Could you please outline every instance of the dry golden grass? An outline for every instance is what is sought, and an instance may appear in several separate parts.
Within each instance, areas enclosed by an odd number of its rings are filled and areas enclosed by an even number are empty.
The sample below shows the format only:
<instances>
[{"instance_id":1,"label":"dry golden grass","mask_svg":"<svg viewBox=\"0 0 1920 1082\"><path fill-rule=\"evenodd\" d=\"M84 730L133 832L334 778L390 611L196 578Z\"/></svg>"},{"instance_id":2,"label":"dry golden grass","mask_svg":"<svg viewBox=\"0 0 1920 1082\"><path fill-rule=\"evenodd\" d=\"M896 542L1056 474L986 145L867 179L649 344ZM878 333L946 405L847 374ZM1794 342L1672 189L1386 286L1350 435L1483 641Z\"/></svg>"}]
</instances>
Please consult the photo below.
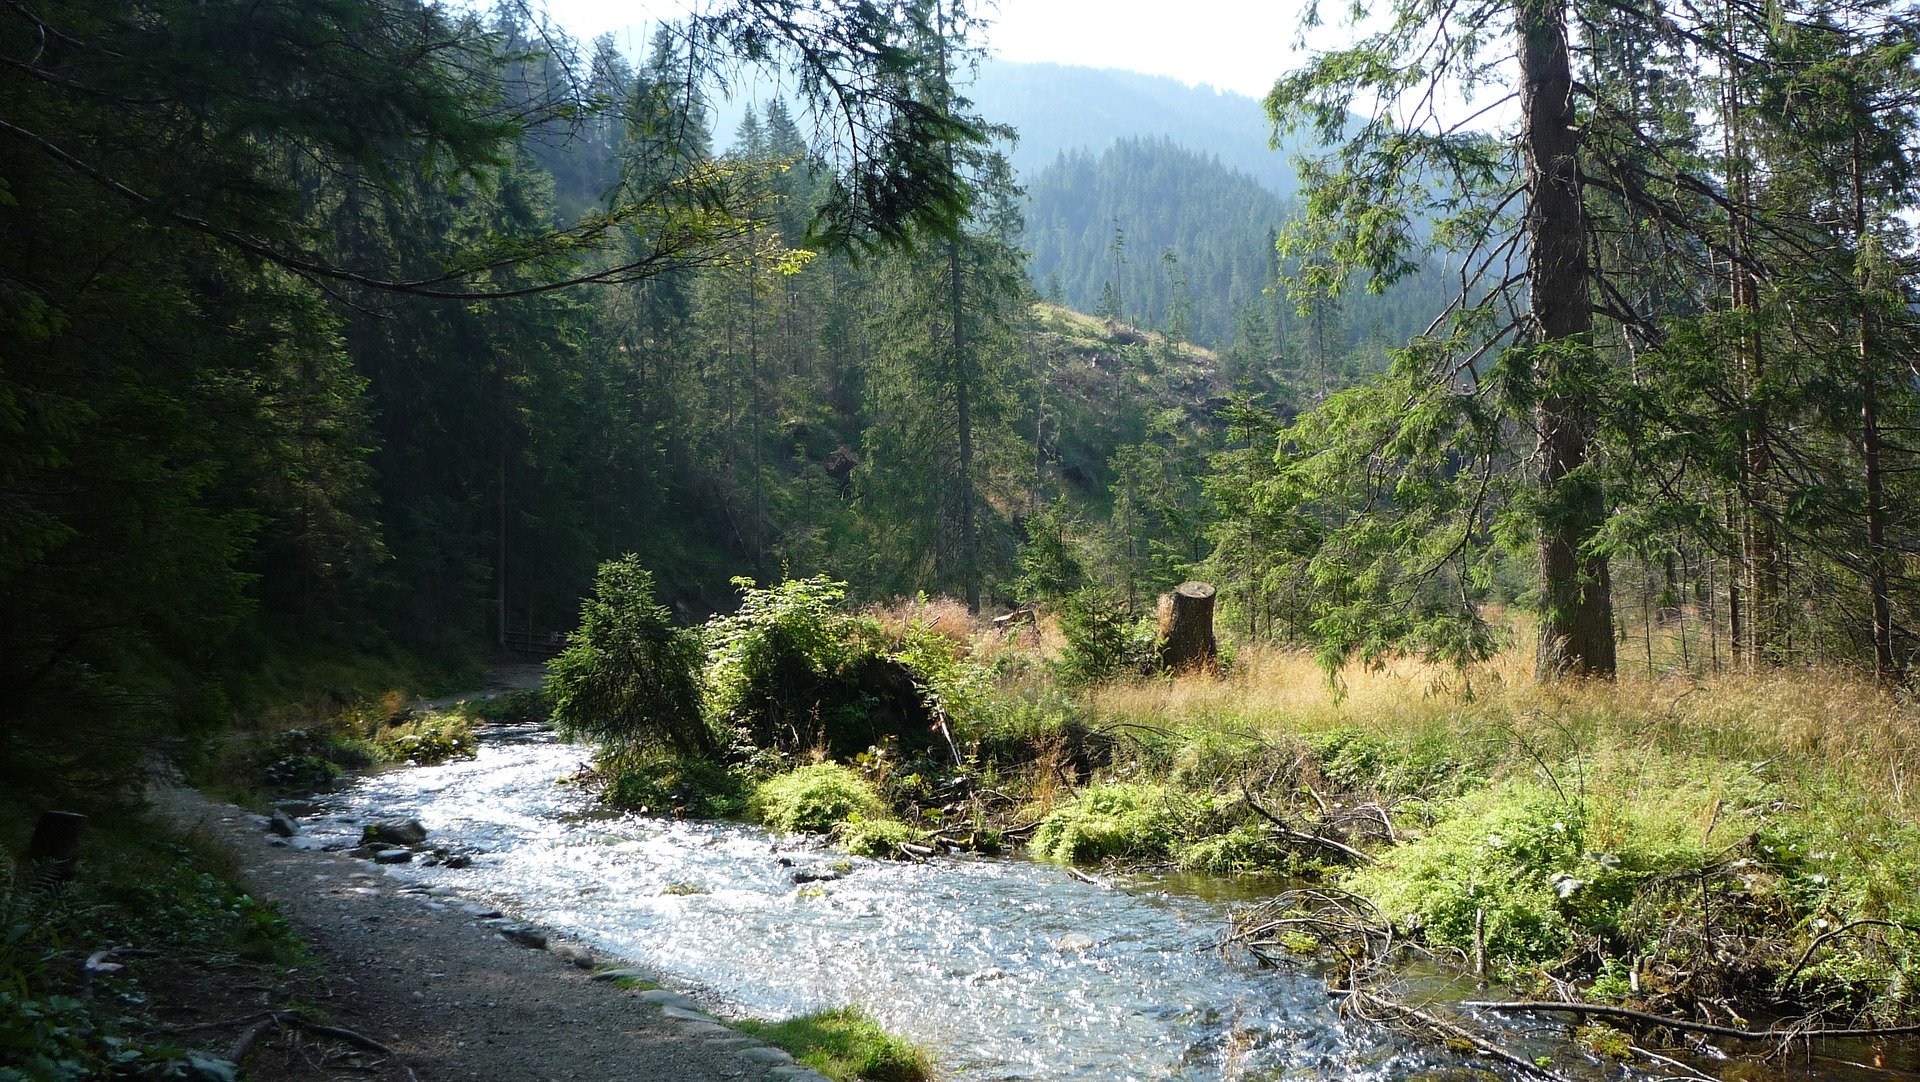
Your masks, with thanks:
<instances>
[{"instance_id":1,"label":"dry golden grass","mask_svg":"<svg viewBox=\"0 0 1920 1082\"><path fill-rule=\"evenodd\" d=\"M1707 675L1625 673L1615 682L1581 681L1541 686L1533 680L1531 650L1513 648L1465 673L1404 658L1375 670L1352 665L1332 684L1310 654L1272 647L1243 649L1230 676L1120 682L1091 690L1085 701L1095 723L1130 722L1275 736L1353 727L1386 735L1441 731L1480 735L1501 732L1547 756L1606 760L1621 765L1679 759L1766 764L1772 774L1809 785L1833 783L1872 792L1887 806L1908 812L1920 766L1920 713L1855 672L1809 667Z\"/></svg>"},{"instance_id":2,"label":"dry golden grass","mask_svg":"<svg viewBox=\"0 0 1920 1082\"><path fill-rule=\"evenodd\" d=\"M894 640L902 639L910 627L918 627L951 640L962 657L970 650L974 636L981 630L982 622L969 611L964 603L953 598L942 596L930 598L899 599L885 606L870 606L867 614L878 621L884 633Z\"/></svg>"}]
</instances>

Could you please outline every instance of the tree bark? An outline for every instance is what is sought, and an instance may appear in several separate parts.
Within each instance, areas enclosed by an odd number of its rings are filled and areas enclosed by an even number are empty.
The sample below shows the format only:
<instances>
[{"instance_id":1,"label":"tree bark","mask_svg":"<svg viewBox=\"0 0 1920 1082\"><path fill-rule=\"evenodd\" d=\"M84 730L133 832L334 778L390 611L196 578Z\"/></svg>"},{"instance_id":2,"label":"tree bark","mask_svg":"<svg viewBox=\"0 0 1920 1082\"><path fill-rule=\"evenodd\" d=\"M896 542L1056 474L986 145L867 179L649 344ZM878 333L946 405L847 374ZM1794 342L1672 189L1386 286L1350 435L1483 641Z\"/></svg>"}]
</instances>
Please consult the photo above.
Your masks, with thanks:
<instances>
[{"instance_id":1,"label":"tree bark","mask_svg":"<svg viewBox=\"0 0 1920 1082\"><path fill-rule=\"evenodd\" d=\"M1863 137L1855 131L1851 159L1856 270L1855 279L1860 295L1856 326L1861 398L1861 439L1867 543L1867 566L1876 680L1890 684L1898 674L1893 649L1890 576L1885 533L1887 513L1881 457L1882 447L1877 394L1878 376L1875 363L1870 314L1865 303L1870 282L1866 263L1869 228L1865 189Z\"/></svg>"},{"instance_id":2,"label":"tree bark","mask_svg":"<svg viewBox=\"0 0 1920 1082\"><path fill-rule=\"evenodd\" d=\"M1172 672L1218 671L1218 650L1213 628L1216 591L1214 585L1190 580L1163 597L1159 608L1160 658L1163 667Z\"/></svg>"},{"instance_id":3,"label":"tree bark","mask_svg":"<svg viewBox=\"0 0 1920 1082\"><path fill-rule=\"evenodd\" d=\"M1542 681L1568 676L1613 677L1616 665L1607 559L1587 549L1604 522L1606 510L1601 484L1588 467L1595 424L1589 394L1577 385L1579 370L1590 364L1592 317L1587 219L1577 168L1579 145L1564 9L1556 0L1520 0L1516 13L1525 123L1523 138L1528 186L1526 221L1529 287L1536 340L1535 377L1541 393L1536 409L1540 498L1538 556L1542 597L1535 672Z\"/></svg>"}]
</instances>

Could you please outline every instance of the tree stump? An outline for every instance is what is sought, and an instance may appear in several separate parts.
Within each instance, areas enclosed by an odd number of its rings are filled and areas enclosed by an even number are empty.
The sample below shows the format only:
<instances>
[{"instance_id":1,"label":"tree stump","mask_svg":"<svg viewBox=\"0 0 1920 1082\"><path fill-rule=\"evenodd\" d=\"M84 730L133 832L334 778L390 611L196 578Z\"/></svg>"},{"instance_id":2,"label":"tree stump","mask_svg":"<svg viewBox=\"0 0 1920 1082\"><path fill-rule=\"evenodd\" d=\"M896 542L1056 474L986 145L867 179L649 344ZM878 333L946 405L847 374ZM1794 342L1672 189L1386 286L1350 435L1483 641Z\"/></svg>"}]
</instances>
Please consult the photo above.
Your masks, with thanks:
<instances>
[{"instance_id":1,"label":"tree stump","mask_svg":"<svg viewBox=\"0 0 1920 1082\"><path fill-rule=\"evenodd\" d=\"M48 811L40 814L28 844L20 860L20 866L30 879L41 882L63 884L72 880L77 872L81 836L88 821L87 815L72 812Z\"/></svg>"},{"instance_id":2,"label":"tree stump","mask_svg":"<svg viewBox=\"0 0 1920 1082\"><path fill-rule=\"evenodd\" d=\"M1182 584L1169 594L1161 596L1159 607L1159 650L1161 666L1171 672L1218 671L1218 650L1213 628L1215 589L1210 583L1190 581Z\"/></svg>"}]
</instances>

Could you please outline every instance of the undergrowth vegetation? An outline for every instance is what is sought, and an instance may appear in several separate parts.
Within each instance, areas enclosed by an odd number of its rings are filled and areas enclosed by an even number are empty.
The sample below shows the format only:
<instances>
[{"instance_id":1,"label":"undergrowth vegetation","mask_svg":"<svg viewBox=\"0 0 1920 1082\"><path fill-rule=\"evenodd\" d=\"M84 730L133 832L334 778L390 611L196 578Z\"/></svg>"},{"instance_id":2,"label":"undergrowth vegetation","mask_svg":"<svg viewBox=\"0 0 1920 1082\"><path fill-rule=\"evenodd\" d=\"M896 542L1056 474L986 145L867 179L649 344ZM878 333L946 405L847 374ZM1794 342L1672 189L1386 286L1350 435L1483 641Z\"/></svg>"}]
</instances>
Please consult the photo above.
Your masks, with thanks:
<instances>
[{"instance_id":1,"label":"undergrowth vegetation","mask_svg":"<svg viewBox=\"0 0 1920 1082\"><path fill-rule=\"evenodd\" d=\"M819 1012L776 1023L741 1021L735 1027L786 1049L801 1063L839 1082L929 1082L934 1076L930 1055L910 1043L885 1031L869 1016L856 1008L846 1007Z\"/></svg>"},{"instance_id":2,"label":"undergrowth vegetation","mask_svg":"<svg viewBox=\"0 0 1920 1082\"><path fill-rule=\"evenodd\" d=\"M602 754L604 796L622 806L689 815L752 815L778 830L824 834L854 853L894 858L1020 842L1036 858L1119 868L1288 877L1354 896L1382 929L1536 995L1576 996L1707 1018L1812 1014L1884 1021L1919 1017L1920 841L1909 792L1920 731L1913 710L1847 673L1807 670L1536 686L1529 658L1510 653L1463 672L1405 661L1343 670L1333 682L1307 654L1243 647L1225 676L1141 676L1132 631L1083 598L1027 621L977 622L952 602L920 600L856 612L837 583L817 578L762 588L744 584L741 611L710 622L686 674L700 685L703 723L725 750L692 760L664 741Z\"/></svg>"},{"instance_id":3,"label":"undergrowth vegetation","mask_svg":"<svg viewBox=\"0 0 1920 1082\"><path fill-rule=\"evenodd\" d=\"M278 911L255 900L220 872L220 855L166 835L130 816L100 816L85 837L78 877L70 884L50 885L27 871L15 871L12 857L0 846L0 1078L41 1082L112 1077L226 1080L237 1078L238 1067L152 1019L153 1005L205 998L200 992L182 991L197 973L223 984L249 979L277 979L306 960L303 946ZM10 807L0 810L7 838L25 833L25 813Z\"/></svg>"}]
</instances>

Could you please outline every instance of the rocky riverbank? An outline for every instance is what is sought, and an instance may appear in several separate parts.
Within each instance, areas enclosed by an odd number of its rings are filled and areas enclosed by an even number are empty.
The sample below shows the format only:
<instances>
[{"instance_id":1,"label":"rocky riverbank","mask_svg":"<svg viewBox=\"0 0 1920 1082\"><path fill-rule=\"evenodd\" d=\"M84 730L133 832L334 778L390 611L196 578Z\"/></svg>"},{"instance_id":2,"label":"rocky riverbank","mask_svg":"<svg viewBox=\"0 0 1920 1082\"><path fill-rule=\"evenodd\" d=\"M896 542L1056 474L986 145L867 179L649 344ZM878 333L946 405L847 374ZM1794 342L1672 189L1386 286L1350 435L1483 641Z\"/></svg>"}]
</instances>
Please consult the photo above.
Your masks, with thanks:
<instances>
[{"instance_id":1,"label":"rocky riverbank","mask_svg":"<svg viewBox=\"0 0 1920 1082\"><path fill-rule=\"evenodd\" d=\"M155 795L156 806L175 826L229 849L255 896L276 903L309 945L320 971L321 1007L331 1024L384 1046L395 1054L360 1065L350 1077L386 1080L630 1080L634 1082L822 1082L823 1076L794 1062L786 1052L727 1028L683 994L652 986L646 975L478 904L462 902L445 890L403 886L355 856L291 845L283 831L300 827L289 816L268 821L190 790L171 787ZM254 1042L245 1064L252 1078L265 1080L349 1077L329 1071L303 1041ZM424 833L410 843L379 840L380 852L435 854Z\"/></svg>"}]
</instances>

